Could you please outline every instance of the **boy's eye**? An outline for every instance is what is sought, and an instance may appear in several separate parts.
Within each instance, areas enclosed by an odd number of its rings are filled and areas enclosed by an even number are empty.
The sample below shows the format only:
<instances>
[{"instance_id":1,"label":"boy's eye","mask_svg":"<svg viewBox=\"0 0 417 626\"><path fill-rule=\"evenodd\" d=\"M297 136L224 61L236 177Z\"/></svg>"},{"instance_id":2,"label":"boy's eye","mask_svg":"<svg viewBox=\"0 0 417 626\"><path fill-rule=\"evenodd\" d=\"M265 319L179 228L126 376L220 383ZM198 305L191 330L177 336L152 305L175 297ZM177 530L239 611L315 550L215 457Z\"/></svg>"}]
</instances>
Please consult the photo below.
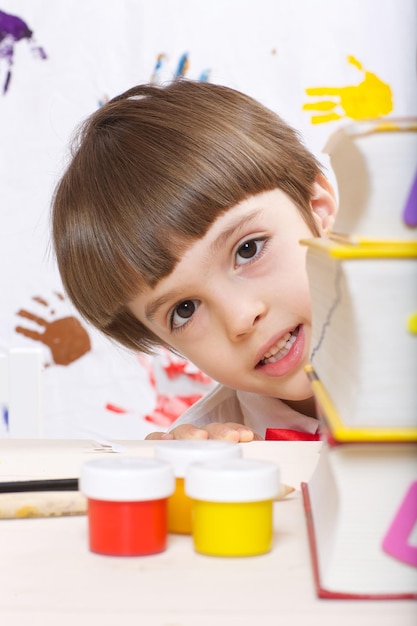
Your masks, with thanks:
<instances>
[{"instance_id":1,"label":"boy's eye","mask_svg":"<svg viewBox=\"0 0 417 626\"><path fill-rule=\"evenodd\" d=\"M170 319L170 325L173 330L177 329L186 324L189 319L193 316L198 307L198 300L184 300L175 307L172 312Z\"/></svg>"},{"instance_id":2,"label":"boy's eye","mask_svg":"<svg viewBox=\"0 0 417 626\"><path fill-rule=\"evenodd\" d=\"M236 265L243 265L249 262L261 252L265 244L265 238L261 239L254 239L246 241L237 249L236 256Z\"/></svg>"}]
</instances>

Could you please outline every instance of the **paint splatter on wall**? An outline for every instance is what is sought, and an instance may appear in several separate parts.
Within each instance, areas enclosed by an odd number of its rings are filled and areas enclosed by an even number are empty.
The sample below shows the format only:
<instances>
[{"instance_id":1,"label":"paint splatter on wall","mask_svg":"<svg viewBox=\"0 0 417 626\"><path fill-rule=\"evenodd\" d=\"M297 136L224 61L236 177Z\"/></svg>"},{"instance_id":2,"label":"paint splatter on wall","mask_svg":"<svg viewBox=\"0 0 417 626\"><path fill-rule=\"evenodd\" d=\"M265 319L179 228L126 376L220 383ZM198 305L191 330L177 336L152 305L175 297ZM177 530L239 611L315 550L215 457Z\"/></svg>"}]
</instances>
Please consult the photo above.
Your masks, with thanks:
<instances>
[{"instance_id":1,"label":"paint splatter on wall","mask_svg":"<svg viewBox=\"0 0 417 626\"><path fill-rule=\"evenodd\" d=\"M140 407L140 401L135 407L126 407L117 402L109 401L104 406L105 411L117 415L129 416L132 420L140 419L166 429L188 408L203 396L204 387L210 388L213 382L210 378L186 360L170 354L167 350L161 349L158 353L158 358L138 354L137 359L140 365L146 371L149 385L155 399L151 410L143 412ZM15 332L48 348L51 360L44 363L44 367L59 366L69 366L86 355L94 349L87 330L76 317L62 314L56 310L66 300L61 293L54 293L52 299L39 296L32 296L33 308L23 308L17 311L16 316L26 321L26 325L19 324L15 326ZM185 378L195 385L195 389L186 393L182 382ZM7 406L3 405L3 422L7 428ZM45 308L45 315L38 314L39 307ZM161 375L157 376L157 369L161 372L164 379L161 386Z\"/></svg>"},{"instance_id":2,"label":"paint splatter on wall","mask_svg":"<svg viewBox=\"0 0 417 626\"><path fill-rule=\"evenodd\" d=\"M3 81L2 91L4 96L10 88L15 52L15 48L21 41L25 41L28 45L33 57L43 60L48 59L44 48L38 45L35 40L34 34L25 21L18 16L12 15L0 10L0 65L5 64L5 77Z\"/></svg>"},{"instance_id":3,"label":"paint splatter on wall","mask_svg":"<svg viewBox=\"0 0 417 626\"><path fill-rule=\"evenodd\" d=\"M138 354L138 360L147 373L150 388L154 391L154 403L152 409L141 416L146 421L166 429L188 408L202 397L204 386L208 389L212 386L212 380L187 360L173 355L162 347L159 352L159 357L157 361L148 356ZM193 383L200 384L190 393L180 393L169 382L186 378ZM107 411L117 414L130 414L134 417L138 415L138 411L109 402L105 406ZM171 392L163 391L159 388L156 372L156 363L160 365L165 379L163 388L171 388Z\"/></svg>"},{"instance_id":4,"label":"paint splatter on wall","mask_svg":"<svg viewBox=\"0 0 417 626\"><path fill-rule=\"evenodd\" d=\"M312 87L305 90L308 96L316 97L316 101L303 104L303 110L316 112L311 117L312 124L318 124L335 121L345 118L350 118L354 120L361 120L385 116L392 112L393 108L392 92L390 86L373 73L364 69L361 63L353 56L348 56L347 61L363 73L363 80L356 85L351 85L340 87Z\"/></svg>"},{"instance_id":5,"label":"paint splatter on wall","mask_svg":"<svg viewBox=\"0 0 417 626\"><path fill-rule=\"evenodd\" d=\"M189 73L191 68L191 60L189 52L184 52L180 57L174 69L172 67L170 57L167 53L158 53L157 55L155 64L151 75L150 82L155 83L161 83L167 80L177 80L182 78L189 77ZM193 78L201 82L207 82L210 78L210 70L206 68L202 70Z\"/></svg>"},{"instance_id":6,"label":"paint splatter on wall","mask_svg":"<svg viewBox=\"0 0 417 626\"><path fill-rule=\"evenodd\" d=\"M19 317L33 322L41 330L33 330L25 326L19 325L15 327L16 332L30 339L43 344L49 348L53 364L66 366L72 363L90 351L91 347L90 339L88 333L79 320L72 316L66 316L49 321L33 312L26 309L21 309L16 313ZM49 303L46 299L39 296L34 296L32 300L45 307L49 307ZM49 315L53 317L55 314L54 308L49 308ZM54 294L58 299L63 300L62 294Z\"/></svg>"}]
</instances>

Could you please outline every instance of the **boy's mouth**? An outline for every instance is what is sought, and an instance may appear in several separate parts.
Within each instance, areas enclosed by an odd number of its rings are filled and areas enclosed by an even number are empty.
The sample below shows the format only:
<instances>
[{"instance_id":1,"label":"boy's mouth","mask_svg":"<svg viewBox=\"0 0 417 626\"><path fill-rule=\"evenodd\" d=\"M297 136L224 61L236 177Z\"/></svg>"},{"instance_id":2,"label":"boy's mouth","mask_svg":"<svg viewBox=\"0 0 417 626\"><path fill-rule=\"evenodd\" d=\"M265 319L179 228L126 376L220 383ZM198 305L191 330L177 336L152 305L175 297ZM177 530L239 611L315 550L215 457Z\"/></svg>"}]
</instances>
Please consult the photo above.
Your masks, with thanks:
<instances>
[{"instance_id":1,"label":"boy's mouth","mask_svg":"<svg viewBox=\"0 0 417 626\"><path fill-rule=\"evenodd\" d=\"M300 324L292 331L288 332L278 341L276 345L272 346L265 354L263 358L259 361L258 365L263 365L277 362L279 360L288 354L292 346L295 342L297 338L300 328Z\"/></svg>"}]
</instances>

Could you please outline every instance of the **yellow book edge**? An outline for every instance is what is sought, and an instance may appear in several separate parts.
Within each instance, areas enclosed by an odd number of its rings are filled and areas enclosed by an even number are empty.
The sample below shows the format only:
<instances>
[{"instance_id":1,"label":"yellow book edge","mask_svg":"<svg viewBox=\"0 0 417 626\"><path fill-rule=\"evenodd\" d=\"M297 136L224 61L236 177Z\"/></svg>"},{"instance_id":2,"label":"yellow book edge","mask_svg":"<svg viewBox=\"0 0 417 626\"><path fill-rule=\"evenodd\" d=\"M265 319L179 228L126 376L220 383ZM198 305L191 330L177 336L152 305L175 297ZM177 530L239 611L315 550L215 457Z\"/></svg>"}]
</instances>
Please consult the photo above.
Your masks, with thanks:
<instances>
[{"instance_id":1,"label":"yellow book edge","mask_svg":"<svg viewBox=\"0 0 417 626\"><path fill-rule=\"evenodd\" d=\"M314 395L323 413L323 417L326 425L337 443L360 442L417 442L417 428L409 427L401 427L397 428L393 427L351 427L344 424L323 384L317 375L312 365L307 365L305 369L313 390Z\"/></svg>"},{"instance_id":2,"label":"yellow book edge","mask_svg":"<svg viewBox=\"0 0 417 626\"><path fill-rule=\"evenodd\" d=\"M337 234L333 234L326 238L317 237L315 238L301 239L300 243L306 246L317 250L329 256L337 259L380 258L417 258L417 241L404 241L374 240L358 237L351 237Z\"/></svg>"},{"instance_id":3,"label":"yellow book edge","mask_svg":"<svg viewBox=\"0 0 417 626\"><path fill-rule=\"evenodd\" d=\"M387 117L385 118L373 118L351 122L341 127L332 134L330 136L323 150L323 152L331 155L338 143L344 139L354 140L358 138L362 138L377 133L390 133L417 132L417 117Z\"/></svg>"}]
</instances>

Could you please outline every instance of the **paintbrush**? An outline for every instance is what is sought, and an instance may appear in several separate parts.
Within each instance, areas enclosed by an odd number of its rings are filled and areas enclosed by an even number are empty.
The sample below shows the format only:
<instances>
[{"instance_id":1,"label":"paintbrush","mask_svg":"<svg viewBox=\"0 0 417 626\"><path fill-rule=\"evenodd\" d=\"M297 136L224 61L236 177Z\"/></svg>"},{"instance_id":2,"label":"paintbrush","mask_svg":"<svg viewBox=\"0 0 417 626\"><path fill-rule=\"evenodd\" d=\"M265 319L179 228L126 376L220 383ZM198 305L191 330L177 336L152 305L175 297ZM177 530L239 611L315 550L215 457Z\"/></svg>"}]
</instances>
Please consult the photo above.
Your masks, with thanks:
<instances>
[{"instance_id":1,"label":"paintbrush","mask_svg":"<svg viewBox=\"0 0 417 626\"><path fill-rule=\"evenodd\" d=\"M38 517L54 517L85 514L87 509L86 498L78 490L78 478L64 478L62 479L46 479L0 482L0 519L8 519Z\"/></svg>"},{"instance_id":2,"label":"paintbrush","mask_svg":"<svg viewBox=\"0 0 417 626\"><path fill-rule=\"evenodd\" d=\"M0 481L0 493L32 492L67 491L78 491L78 479L74 478L64 478L60 479L44 479L15 481Z\"/></svg>"},{"instance_id":3,"label":"paintbrush","mask_svg":"<svg viewBox=\"0 0 417 626\"><path fill-rule=\"evenodd\" d=\"M281 483L280 490L279 494L276 496L275 500L281 500L285 498L288 495L294 492L295 488L291 486Z\"/></svg>"},{"instance_id":4,"label":"paintbrush","mask_svg":"<svg viewBox=\"0 0 417 626\"><path fill-rule=\"evenodd\" d=\"M0 519L32 518L37 517L54 517L80 515L85 515L87 511L87 500L78 490L79 482L77 478L67 478L63 479L46 479L0 482ZM281 483L281 490L275 500L281 500L295 491L295 488Z\"/></svg>"}]
</instances>

